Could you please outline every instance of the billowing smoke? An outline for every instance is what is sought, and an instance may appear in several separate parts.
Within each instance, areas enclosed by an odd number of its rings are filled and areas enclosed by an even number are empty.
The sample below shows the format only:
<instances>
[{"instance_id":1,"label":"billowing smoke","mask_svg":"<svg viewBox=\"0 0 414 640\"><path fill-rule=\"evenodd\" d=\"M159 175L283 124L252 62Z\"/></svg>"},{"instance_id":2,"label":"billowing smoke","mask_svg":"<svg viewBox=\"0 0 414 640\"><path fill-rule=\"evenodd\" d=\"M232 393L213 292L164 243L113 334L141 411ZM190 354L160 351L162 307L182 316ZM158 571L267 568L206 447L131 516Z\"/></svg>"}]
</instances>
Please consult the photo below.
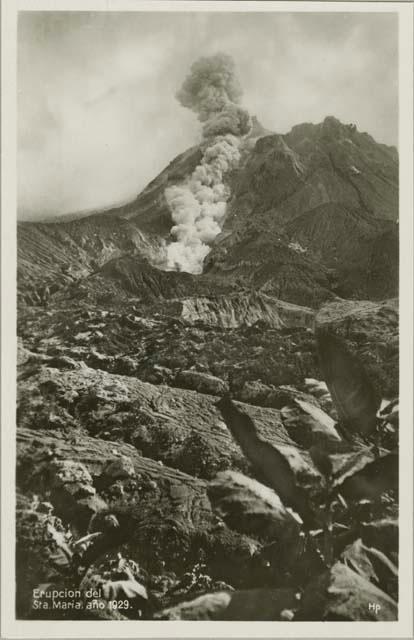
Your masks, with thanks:
<instances>
[{"instance_id":1,"label":"billowing smoke","mask_svg":"<svg viewBox=\"0 0 414 640\"><path fill-rule=\"evenodd\" d=\"M223 183L225 174L236 167L241 159L239 149L242 137L250 131L250 118L248 113L238 105L243 94L235 72L234 62L230 56L223 54L217 54L210 57L202 57L192 65L191 72L184 82L176 97L182 105L194 111L203 125L203 158L192 174L183 184L166 188L165 195L175 225L171 228L171 235L176 239L166 247L167 268L196 273L201 273L203 261L210 249L210 244L220 232L226 210L226 203L230 196L229 188Z\"/></svg>"}]
</instances>

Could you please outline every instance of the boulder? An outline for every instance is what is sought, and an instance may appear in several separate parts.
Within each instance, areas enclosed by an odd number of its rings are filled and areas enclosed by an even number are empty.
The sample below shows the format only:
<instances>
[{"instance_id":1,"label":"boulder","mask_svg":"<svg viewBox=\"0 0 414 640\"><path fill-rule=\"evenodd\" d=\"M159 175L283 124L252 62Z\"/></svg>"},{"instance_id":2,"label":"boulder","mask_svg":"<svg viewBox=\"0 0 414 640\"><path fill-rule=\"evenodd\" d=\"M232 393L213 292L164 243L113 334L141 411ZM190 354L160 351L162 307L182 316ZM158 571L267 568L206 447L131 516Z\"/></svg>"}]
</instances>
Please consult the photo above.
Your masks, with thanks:
<instances>
[{"instance_id":1,"label":"boulder","mask_svg":"<svg viewBox=\"0 0 414 640\"><path fill-rule=\"evenodd\" d=\"M133 358L129 356L121 356L115 359L115 367L118 374L124 375L131 376L135 374L137 370L138 366L137 361Z\"/></svg>"},{"instance_id":2,"label":"boulder","mask_svg":"<svg viewBox=\"0 0 414 640\"><path fill-rule=\"evenodd\" d=\"M229 391L228 385L220 378L201 372L190 370L185 370L178 373L175 379L176 386L193 390L210 395L223 395Z\"/></svg>"},{"instance_id":3,"label":"boulder","mask_svg":"<svg viewBox=\"0 0 414 640\"><path fill-rule=\"evenodd\" d=\"M351 300L342 300L333 302L322 307L316 317L317 330L331 333L345 341L348 351L357 357L367 372L376 392L380 398L392 398L397 396L399 391L399 343L398 338L399 326L398 299L391 299L379 302Z\"/></svg>"},{"instance_id":4,"label":"boulder","mask_svg":"<svg viewBox=\"0 0 414 640\"><path fill-rule=\"evenodd\" d=\"M364 544L360 538L346 548L341 555L343 562L363 577L375 584L394 599L398 599L398 569L385 554L373 547L369 547Z\"/></svg>"},{"instance_id":5,"label":"boulder","mask_svg":"<svg viewBox=\"0 0 414 640\"><path fill-rule=\"evenodd\" d=\"M276 387L264 384L260 381L246 381L243 385L242 389L237 393L237 399L250 404L273 408L277 409L281 409L287 405L292 405L297 399L302 400L318 407L318 401L309 393L305 393L300 391L293 386L289 385L281 385Z\"/></svg>"},{"instance_id":6,"label":"boulder","mask_svg":"<svg viewBox=\"0 0 414 640\"><path fill-rule=\"evenodd\" d=\"M310 582L304 591L299 611L296 620L319 621L396 621L398 617L398 606L392 598L377 587L341 562L337 562L327 571ZM375 603L378 607L373 607L371 603Z\"/></svg>"},{"instance_id":7,"label":"boulder","mask_svg":"<svg viewBox=\"0 0 414 640\"><path fill-rule=\"evenodd\" d=\"M287 620L286 612L296 608L298 604L294 589L253 589L249 590L228 592L224 591L203 595L191 601L182 603L156 614L155 618L163 620L209 620L258 621L266 621Z\"/></svg>"},{"instance_id":8,"label":"boulder","mask_svg":"<svg viewBox=\"0 0 414 640\"><path fill-rule=\"evenodd\" d=\"M385 519L366 522L361 524L361 534L363 542L367 545L376 547L387 554L394 553L398 553L399 541L399 533L398 520L390 518L383 518Z\"/></svg>"},{"instance_id":9,"label":"boulder","mask_svg":"<svg viewBox=\"0 0 414 640\"><path fill-rule=\"evenodd\" d=\"M114 481L120 479L135 478L136 474L133 463L130 457L126 456L121 456L121 457L111 461L105 466L100 476L110 481Z\"/></svg>"},{"instance_id":10,"label":"boulder","mask_svg":"<svg viewBox=\"0 0 414 640\"><path fill-rule=\"evenodd\" d=\"M48 363L48 366L57 368L58 369L76 369L82 366L85 366L83 362L79 362L68 356L61 355L52 358Z\"/></svg>"},{"instance_id":11,"label":"boulder","mask_svg":"<svg viewBox=\"0 0 414 640\"><path fill-rule=\"evenodd\" d=\"M287 510L276 493L268 487L240 473L232 471L226 471L218 474L209 484L208 493L211 502L216 512L231 528L250 535L256 535L263 539L271 541L278 541L280 546L294 544L300 529L300 519Z\"/></svg>"},{"instance_id":12,"label":"boulder","mask_svg":"<svg viewBox=\"0 0 414 640\"><path fill-rule=\"evenodd\" d=\"M92 477L83 464L69 459L58 460L51 463L50 467L52 474L51 487L59 487L68 484L75 483L80 486L85 485L92 485Z\"/></svg>"}]
</instances>

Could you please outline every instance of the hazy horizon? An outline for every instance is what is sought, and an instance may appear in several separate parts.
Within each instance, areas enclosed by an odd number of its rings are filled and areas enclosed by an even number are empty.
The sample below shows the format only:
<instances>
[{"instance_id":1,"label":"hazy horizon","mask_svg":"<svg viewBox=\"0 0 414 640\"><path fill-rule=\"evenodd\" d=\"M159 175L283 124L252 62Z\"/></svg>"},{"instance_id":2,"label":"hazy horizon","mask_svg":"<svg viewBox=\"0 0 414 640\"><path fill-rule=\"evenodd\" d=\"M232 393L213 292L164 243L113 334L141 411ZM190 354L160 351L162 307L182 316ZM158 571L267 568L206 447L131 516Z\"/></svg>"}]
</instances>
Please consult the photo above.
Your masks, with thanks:
<instances>
[{"instance_id":1,"label":"hazy horizon","mask_svg":"<svg viewBox=\"0 0 414 640\"><path fill-rule=\"evenodd\" d=\"M18 45L18 208L20 218L35 220L57 215L102 208L133 198L177 155L200 140L200 125L195 115L178 103L175 94L194 61L200 56L222 51L233 56L244 92L242 105L268 129L282 134L301 122L321 122L328 114L357 125L359 130L366 131L379 142L396 146L398 141L398 15L388 13L224 13L22 12L19 16Z\"/></svg>"}]
</instances>

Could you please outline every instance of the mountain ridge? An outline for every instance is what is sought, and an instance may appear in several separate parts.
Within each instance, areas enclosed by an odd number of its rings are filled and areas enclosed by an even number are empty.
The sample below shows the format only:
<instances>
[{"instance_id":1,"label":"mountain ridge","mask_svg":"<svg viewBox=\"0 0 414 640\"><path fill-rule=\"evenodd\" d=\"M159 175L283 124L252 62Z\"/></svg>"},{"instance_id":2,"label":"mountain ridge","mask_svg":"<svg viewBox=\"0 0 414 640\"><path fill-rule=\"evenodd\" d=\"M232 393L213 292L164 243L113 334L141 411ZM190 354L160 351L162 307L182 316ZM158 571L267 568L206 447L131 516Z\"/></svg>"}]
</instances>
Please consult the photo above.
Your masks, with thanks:
<instances>
[{"instance_id":1,"label":"mountain ridge","mask_svg":"<svg viewBox=\"0 0 414 640\"><path fill-rule=\"evenodd\" d=\"M317 125L306 123L297 125L286 134L268 133L256 119L250 134L242 141L240 166L225 176L231 192L222 231L213 242L204 264L204 275L213 278L219 287L233 285L259 289L293 303L315 306L335 297L363 297L376 299L396 296L398 283L398 154L395 148L376 143L371 136L330 116ZM109 260L132 256L146 259L153 267L162 269L162 252L173 224L164 193L168 186L185 181L200 161L203 152L197 144L178 156L129 203L76 219L50 222L22 222L18 224L18 243L19 253L18 284L24 300L30 292L45 288L57 290L99 270Z\"/></svg>"}]
</instances>

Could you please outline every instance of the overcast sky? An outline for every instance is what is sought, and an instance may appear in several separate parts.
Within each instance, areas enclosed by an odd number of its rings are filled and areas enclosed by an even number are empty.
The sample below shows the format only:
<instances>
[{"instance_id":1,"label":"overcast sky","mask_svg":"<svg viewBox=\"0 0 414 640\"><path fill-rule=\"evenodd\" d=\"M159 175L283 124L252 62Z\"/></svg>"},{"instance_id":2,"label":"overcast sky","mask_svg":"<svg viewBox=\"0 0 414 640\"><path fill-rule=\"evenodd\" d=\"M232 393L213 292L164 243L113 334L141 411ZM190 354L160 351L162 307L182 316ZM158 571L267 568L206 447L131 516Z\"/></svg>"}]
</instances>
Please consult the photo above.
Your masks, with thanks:
<instances>
[{"instance_id":1,"label":"overcast sky","mask_svg":"<svg viewBox=\"0 0 414 640\"><path fill-rule=\"evenodd\" d=\"M320 122L327 115L334 115L344 122L355 122L359 130L370 132L378 142L396 145L398 120L398 53L397 18L396 14L326 13L109 13L28 12L20 14L18 53L18 127L19 215L23 218L38 218L109 205L132 198L178 154L199 140L200 128L195 115L179 105L174 96L195 58L220 51L233 55L244 91L243 105L267 128L283 134L300 122Z\"/></svg>"}]
</instances>

